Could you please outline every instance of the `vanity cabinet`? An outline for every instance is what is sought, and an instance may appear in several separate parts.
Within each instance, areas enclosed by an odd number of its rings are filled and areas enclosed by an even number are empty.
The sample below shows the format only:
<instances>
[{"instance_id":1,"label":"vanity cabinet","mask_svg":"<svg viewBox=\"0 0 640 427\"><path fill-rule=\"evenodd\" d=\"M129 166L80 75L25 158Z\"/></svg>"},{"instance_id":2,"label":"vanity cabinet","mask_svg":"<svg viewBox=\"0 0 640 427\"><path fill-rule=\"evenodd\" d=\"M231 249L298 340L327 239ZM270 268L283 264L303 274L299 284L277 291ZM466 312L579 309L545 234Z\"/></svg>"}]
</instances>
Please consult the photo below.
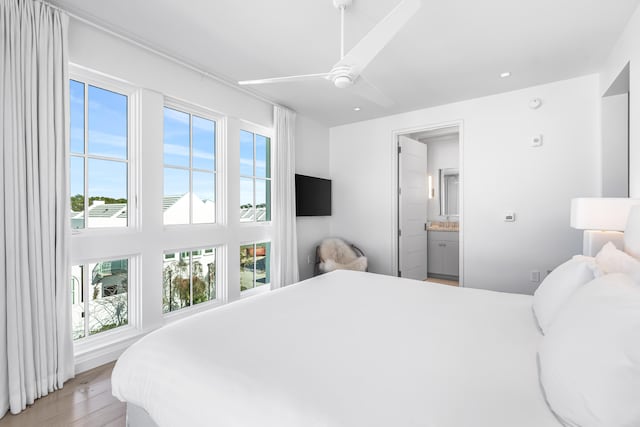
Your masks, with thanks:
<instances>
[{"instance_id":1,"label":"vanity cabinet","mask_svg":"<svg viewBox=\"0 0 640 427\"><path fill-rule=\"evenodd\" d=\"M428 231L428 274L435 276L445 276L442 278L458 278L459 274L459 233L456 231Z\"/></svg>"}]
</instances>

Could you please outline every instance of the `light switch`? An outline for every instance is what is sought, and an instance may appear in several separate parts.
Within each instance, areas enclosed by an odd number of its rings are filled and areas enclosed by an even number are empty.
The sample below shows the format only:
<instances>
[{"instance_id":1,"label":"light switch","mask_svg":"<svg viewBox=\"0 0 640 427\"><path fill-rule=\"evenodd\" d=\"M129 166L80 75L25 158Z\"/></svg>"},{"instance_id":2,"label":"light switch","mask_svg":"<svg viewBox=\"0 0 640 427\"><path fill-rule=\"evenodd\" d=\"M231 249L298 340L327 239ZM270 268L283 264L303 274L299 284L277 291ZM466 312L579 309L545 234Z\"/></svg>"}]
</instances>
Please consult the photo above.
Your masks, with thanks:
<instances>
[{"instance_id":1,"label":"light switch","mask_svg":"<svg viewBox=\"0 0 640 427\"><path fill-rule=\"evenodd\" d=\"M515 212L506 212L504 215L504 221L507 222L515 222Z\"/></svg>"}]
</instances>

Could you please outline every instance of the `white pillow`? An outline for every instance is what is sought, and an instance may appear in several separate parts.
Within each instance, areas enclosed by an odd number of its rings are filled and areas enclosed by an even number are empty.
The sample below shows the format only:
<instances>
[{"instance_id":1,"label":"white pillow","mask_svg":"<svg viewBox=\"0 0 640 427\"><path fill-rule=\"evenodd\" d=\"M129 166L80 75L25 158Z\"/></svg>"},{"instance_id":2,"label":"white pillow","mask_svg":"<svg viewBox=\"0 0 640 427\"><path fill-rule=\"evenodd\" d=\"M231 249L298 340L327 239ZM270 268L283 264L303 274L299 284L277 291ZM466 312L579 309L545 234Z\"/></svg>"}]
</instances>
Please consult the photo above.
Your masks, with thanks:
<instances>
[{"instance_id":1,"label":"white pillow","mask_svg":"<svg viewBox=\"0 0 640 427\"><path fill-rule=\"evenodd\" d=\"M596 268L593 258L580 256L577 256L572 259L559 266L555 269L547 276L534 293L533 304L534 315L541 330L545 334L556 316L561 307L565 304L570 297L578 288L594 279L594 268Z\"/></svg>"},{"instance_id":2,"label":"white pillow","mask_svg":"<svg viewBox=\"0 0 640 427\"><path fill-rule=\"evenodd\" d=\"M542 340L539 352L540 381L545 395L552 410L566 425L586 427L625 427L640 426L640 285L626 274L614 273L596 279L577 290L555 319L553 326Z\"/></svg>"},{"instance_id":3,"label":"white pillow","mask_svg":"<svg viewBox=\"0 0 640 427\"><path fill-rule=\"evenodd\" d=\"M596 256L595 260L599 268L606 273L624 273L630 276L636 280L640 281L640 261L639 261L628 254L616 248L614 244L609 241L600 251Z\"/></svg>"}]
</instances>

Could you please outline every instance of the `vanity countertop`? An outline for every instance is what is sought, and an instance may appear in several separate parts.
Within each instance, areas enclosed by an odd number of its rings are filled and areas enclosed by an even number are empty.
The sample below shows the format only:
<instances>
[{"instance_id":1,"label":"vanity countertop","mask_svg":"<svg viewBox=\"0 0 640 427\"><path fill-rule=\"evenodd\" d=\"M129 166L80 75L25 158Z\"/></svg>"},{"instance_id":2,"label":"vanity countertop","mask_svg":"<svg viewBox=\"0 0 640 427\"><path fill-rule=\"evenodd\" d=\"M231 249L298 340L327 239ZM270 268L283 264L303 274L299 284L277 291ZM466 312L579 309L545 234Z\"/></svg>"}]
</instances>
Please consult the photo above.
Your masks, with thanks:
<instances>
[{"instance_id":1,"label":"vanity countertop","mask_svg":"<svg viewBox=\"0 0 640 427\"><path fill-rule=\"evenodd\" d=\"M428 231L435 231L454 232L458 232L459 230L459 226L458 222L437 222L433 221L427 228Z\"/></svg>"}]
</instances>

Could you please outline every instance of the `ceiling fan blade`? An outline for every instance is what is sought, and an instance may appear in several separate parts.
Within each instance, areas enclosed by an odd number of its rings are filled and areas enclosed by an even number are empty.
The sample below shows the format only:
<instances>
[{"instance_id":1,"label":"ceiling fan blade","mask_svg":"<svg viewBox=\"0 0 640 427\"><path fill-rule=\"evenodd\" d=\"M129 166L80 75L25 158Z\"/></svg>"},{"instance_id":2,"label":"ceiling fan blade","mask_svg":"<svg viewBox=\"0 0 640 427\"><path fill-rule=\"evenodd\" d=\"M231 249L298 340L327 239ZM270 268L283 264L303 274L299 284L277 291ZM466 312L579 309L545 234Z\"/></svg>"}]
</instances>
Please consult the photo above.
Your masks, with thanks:
<instances>
[{"instance_id":1,"label":"ceiling fan blade","mask_svg":"<svg viewBox=\"0 0 640 427\"><path fill-rule=\"evenodd\" d=\"M385 107L389 107L394 105L394 101L389 98L372 84L361 76L360 75L354 85L349 88L349 90L358 96L362 98L372 102L380 106Z\"/></svg>"},{"instance_id":2,"label":"ceiling fan blade","mask_svg":"<svg viewBox=\"0 0 640 427\"><path fill-rule=\"evenodd\" d=\"M250 85L269 84L274 83L289 82L304 81L311 80L319 78L327 78L331 73L318 73L316 74L311 74L281 77L252 80L239 81L238 84L241 85Z\"/></svg>"},{"instance_id":3,"label":"ceiling fan blade","mask_svg":"<svg viewBox=\"0 0 640 427\"><path fill-rule=\"evenodd\" d=\"M352 66L355 70L357 76L395 36L410 19L422 6L421 0L403 0L356 44L335 66Z\"/></svg>"}]
</instances>

